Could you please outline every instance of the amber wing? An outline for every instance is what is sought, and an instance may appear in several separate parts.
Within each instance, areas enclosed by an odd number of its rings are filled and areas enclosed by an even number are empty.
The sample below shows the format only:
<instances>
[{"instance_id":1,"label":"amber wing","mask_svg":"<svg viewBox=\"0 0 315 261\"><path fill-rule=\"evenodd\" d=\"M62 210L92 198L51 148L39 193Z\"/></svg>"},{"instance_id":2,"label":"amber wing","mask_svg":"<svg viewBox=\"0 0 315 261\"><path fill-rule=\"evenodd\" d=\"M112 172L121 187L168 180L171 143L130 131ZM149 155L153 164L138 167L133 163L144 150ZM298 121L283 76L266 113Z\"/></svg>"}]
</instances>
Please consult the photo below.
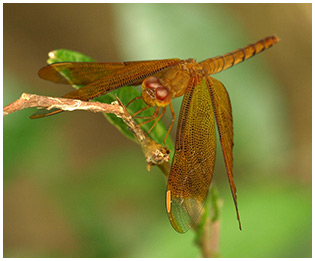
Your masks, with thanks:
<instances>
[{"instance_id":1,"label":"amber wing","mask_svg":"<svg viewBox=\"0 0 315 261\"><path fill-rule=\"evenodd\" d=\"M55 83L67 84L84 85L95 81L99 79L104 76L111 74L127 66L123 63L109 63L87 62L61 62L48 65L39 70L38 75L43 79L51 81Z\"/></svg>"},{"instance_id":2,"label":"amber wing","mask_svg":"<svg viewBox=\"0 0 315 261\"><path fill-rule=\"evenodd\" d=\"M64 98L77 99L87 101L121 87L135 84L149 76L157 73L180 62L180 59L175 58L175 59L130 62L120 63L89 63L85 62L81 63L58 63L46 66L39 71L39 74L41 78L58 83L73 84L80 85L82 84L86 86L71 92L63 96ZM32 118L39 118L55 114L63 110L58 110L46 111L41 110L30 117Z\"/></svg>"},{"instance_id":3,"label":"amber wing","mask_svg":"<svg viewBox=\"0 0 315 261\"><path fill-rule=\"evenodd\" d=\"M90 62L63 62L51 64L44 67L40 69L38 73L41 78L47 80L57 83L66 84L85 85L93 82L105 76L109 75L113 75L115 73L120 74L126 72L122 69L133 68L144 69L144 71L153 70L160 70L160 69L173 64L178 63L180 59L175 58L173 59L156 60L148 61L135 61L114 63Z\"/></svg>"},{"instance_id":4,"label":"amber wing","mask_svg":"<svg viewBox=\"0 0 315 261\"><path fill-rule=\"evenodd\" d=\"M175 230L181 233L185 232L192 226L197 224L204 208L204 203L206 199L211 181L215 162L216 148L215 120L208 86L205 79L200 77L194 77L190 86L187 90L183 100L178 125L176 140L176 147L167 187L167 209L170 221Z\"/></svg>"},{"instance_id":5,"label":"amber wing","mask_svg":"<svg viewBox=\"0 0 315 261\"><path fill-rule=\"evenodd\" d=\"M231 106L229 96L223 84L219 81L211 77L207 77L207 82L210 92L214 110L219 133L222 148L229 181L232 194L235 206L240 229L241 229L241 224L237 204L236 187L233 180L233 151L232 153L233 145L233 122Z\"/></svg>"}]
</instances>

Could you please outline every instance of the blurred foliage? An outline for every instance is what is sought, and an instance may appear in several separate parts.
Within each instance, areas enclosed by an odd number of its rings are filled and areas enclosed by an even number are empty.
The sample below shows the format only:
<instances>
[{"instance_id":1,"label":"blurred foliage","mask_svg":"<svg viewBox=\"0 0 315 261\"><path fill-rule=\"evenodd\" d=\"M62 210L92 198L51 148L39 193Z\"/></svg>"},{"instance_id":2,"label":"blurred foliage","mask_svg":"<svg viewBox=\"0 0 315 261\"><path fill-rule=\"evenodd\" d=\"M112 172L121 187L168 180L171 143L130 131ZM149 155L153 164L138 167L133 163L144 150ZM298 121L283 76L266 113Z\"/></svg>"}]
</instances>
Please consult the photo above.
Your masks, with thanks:
<instances>
[{"instance_id":1,"label":"blurred foliage","mask_svg":"<svg viewBox=\"0 0 315 261\"><path fill-rule=\"evenodd\" d=\"M293 43L296 37L300 43L304 38L295 36L300 32L307 36L312 32L304 32L309 26L300 26L296 29L287 25L305 21L295 4L285 10L286 5L280 5L273 9L263 8L259 5L247 5L251 12L236 16L238 8L233 5L205 4L127 4L105 5L49 5L12 5L4 8L4 12L9 11L4 20L4 39L12 44L4 44L4 54L13 53L18 67L13 67L11 59L4 59L4 105L18 98L22 91L54 96L55 89L45 89L50 83L38 80L38 89L34 88L36 72L30 74L26 65L52 49L61 48L75 49L81 43L79 51L90 55L97 45L105 61L115 52L119 54L118 61L172 58L194 58L198 61L228 52L276 32L281 40L276 46L236 67L214 76L224 83L230 95L233 110L235 138L234 157L234 173L238 194L239 207L243 230L239 231L222 156L219 151L214 176L214 180L224 203L220 212L221 226L219 252L224 257L311 257L312 221L311 182L302 179L311 175L299 169L293 170L289 167L310 163L295 159L294 125L291 116L293 112L282 82L268 61L276 64L279 68L292 60L288 55L275 59L277 53L286 48L288 53L300 52ZM194 243L194 232L190 231L183 235L176 233L169 223L164 207L165 181L158 168L154 168L148 174L141 149L120 134L100 117L82 112L72 112L41 120L30 120L31 109L5 116L3 129L4 151L4 257L197 257L201 255ZM289 82L296 78L302 89L305 78L301 79L300 73L286 71L284 76ZM256 23L247 21L249 16L257 13L261 15ZM181 102L181 98L174 100L174 106L178 113ZM37 71L45 61L40 59L34 66ZM286 38L280 33L290 31L291 38ZM114 43L108 51L105 46L110 42ZM301 66L291 66L293 70L299 70ZM302 117L306 111L296 111Z\"/></svg>"}]
</instances>

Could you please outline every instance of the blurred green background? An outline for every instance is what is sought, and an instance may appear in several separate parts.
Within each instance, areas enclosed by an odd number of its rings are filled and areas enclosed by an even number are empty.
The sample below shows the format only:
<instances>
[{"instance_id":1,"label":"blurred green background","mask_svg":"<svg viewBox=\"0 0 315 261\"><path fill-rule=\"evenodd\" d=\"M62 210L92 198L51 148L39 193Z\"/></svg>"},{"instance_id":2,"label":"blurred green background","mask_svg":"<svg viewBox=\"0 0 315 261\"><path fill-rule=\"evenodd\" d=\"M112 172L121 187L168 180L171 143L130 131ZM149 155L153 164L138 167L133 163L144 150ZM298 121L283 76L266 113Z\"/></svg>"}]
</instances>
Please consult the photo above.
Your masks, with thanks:
<instances>
[{"instance_id":1,"label":"blurred green background","mask_svg":"<svg viewBox=\"0 0 315 261\"><path fill-rule=\"evenodd\" d=\"M214 179L223 203L221 218L219 250L222 257L311 257L311 52L311 4L4 4L4 106L17 99L23 92L54 96L60 96L72 89L68 86L57 85L40 79L36 73L46 63L48 51L60 48L76 50L99 61L119 61L173 58L194 58L198 61L234 50L273 34L282 39L277 45L240 65L214 76L224 83L230 95L233 110L235 138L234 155L234 173L243 228L239 231L221 152L219 148ZM194 231L182 235L175 232L169 223L164 204L166 182L157 167L147 173L145 161L139 146L122 135L99 114L84 112L71 112L40 120L28 119L35 109L27 109L5 117L3 122L4 162L4 257L200 257L200 251L193 241ZM175 105L178 114L181 98L177 98Z\"/></svg>"}]
</instances>

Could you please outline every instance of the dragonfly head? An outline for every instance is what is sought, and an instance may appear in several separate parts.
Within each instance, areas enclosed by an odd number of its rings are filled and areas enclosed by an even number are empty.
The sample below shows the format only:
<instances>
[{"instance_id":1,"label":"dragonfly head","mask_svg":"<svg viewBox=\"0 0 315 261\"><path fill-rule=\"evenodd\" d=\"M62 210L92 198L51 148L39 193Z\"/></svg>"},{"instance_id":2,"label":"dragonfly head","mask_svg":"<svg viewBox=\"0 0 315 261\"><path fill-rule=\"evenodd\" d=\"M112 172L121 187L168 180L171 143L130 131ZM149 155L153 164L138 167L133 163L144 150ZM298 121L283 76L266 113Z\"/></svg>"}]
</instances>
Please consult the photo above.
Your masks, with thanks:
<instances>
[{"instance_id":1,"label":"dragonfly head","mask_svg":"<svg viewBox=\"0 0 315 261\"><path fill-rule=\"evenodd\" d=\"M168 87L162 84L161 80L157 77L152 76L145 79L142 84L142 96L146 104L153 106L164 107L168 105L171 101L171 97L172 97L171 93Z\"/></svg>"}]
</instances>

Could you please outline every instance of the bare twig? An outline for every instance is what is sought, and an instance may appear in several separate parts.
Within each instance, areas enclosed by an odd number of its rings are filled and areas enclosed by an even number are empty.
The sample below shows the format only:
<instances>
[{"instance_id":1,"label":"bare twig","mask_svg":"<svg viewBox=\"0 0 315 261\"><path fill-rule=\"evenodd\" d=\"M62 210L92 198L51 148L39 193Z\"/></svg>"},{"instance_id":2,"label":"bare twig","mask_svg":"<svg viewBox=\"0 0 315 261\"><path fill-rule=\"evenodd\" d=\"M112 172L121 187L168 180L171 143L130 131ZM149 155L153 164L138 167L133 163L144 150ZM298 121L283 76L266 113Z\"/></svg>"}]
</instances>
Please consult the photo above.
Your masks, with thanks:
<instances>
[{"instance_id":1,"label":"bare twig","mask_svg":"<svg viewBox=\"0 0 315 261\"><path fill-rule=\"evenodd\" d=\"M123 109L118 105L112 105L103 103L93 102L86 102L79 100L43 96L32 94L23 93L19 99L14 102L3 108L3 116L7 115L14 112L27 108L36 107L46 108L48 110L55 108L61 109L67 111L81 110L85 110L95 112L113 113L119 116L123 114Z\"/></svg>"},{"instance_id":2,"label":"bare twig","mask_svg":"<svg viewBox=\"0 0 315 261\"><path fill-rule=\"evenodd\" d=\"M170 167L169 164L169 151L161 145L152 140L148 136L139 126L134 120L123 105L119 100L111 104L107 104L98 102L88 102L77 100L63 98L49 97L32 94L23 93L19 99L3 108L3 116L26 108L37 107L44 108L48 110L56 108L66 111L82 110L94 112L112 113L121 118L127 125L133 133L136 139L141 146L148 164L148 169L154 165L158 165L166 177L168 175Z\"/></svg>"}]
</instances>

